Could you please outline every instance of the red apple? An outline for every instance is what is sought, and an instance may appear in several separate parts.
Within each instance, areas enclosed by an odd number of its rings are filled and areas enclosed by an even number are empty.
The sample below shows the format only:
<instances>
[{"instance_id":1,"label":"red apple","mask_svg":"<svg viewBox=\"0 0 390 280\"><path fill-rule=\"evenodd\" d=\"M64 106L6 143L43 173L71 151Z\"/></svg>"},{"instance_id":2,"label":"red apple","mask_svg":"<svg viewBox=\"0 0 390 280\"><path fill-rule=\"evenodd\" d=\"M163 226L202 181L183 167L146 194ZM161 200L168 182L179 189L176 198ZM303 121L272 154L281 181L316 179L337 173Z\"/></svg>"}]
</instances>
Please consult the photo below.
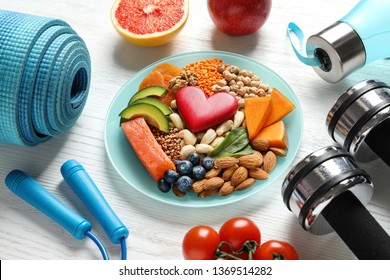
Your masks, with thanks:
<instances>
[{"instance_id":1,"label":"red apple","mask_svg":"<svg viewBox=\"0 0 390 280\"><path fill-rule=\"evenodd\" d=\"M268 18L272 4L272 0L208 0L208 9L211 19L219 30L229 35L239 36L253 33L261 28Z\"/></svg>"}]
</instances>

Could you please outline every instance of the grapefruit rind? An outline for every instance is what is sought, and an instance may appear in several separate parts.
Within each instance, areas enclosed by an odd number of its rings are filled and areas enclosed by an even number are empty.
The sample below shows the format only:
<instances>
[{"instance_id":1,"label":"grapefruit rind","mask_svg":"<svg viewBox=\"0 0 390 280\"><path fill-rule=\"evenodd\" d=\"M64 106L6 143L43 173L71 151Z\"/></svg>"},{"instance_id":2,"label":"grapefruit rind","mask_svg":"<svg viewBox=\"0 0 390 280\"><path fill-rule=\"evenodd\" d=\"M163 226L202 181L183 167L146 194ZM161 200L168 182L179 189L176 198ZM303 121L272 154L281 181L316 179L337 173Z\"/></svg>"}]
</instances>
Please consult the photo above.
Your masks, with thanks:
<instances>
[{"instance_id":1,"label":"grapefruit rind","mask_svg":"<svg viewBox=\"0 0 390 280\"><path fill-rule=\"evenodd\" d=\"M184 0L183 10L184 12L183 16L180 21L176 23L173 27L165 31L161 32L157 32L141 35L133 33L121 27L116 18L115 13L119 5L122 0L116 0L112 6L110 14L112 23L114 27L121 37L130 43L134 45L139 46L151 47L158 46L166 44L170 42L178 35L185 25L187 21L189 14L189 0Z\"/></svg>"}]
</instances>

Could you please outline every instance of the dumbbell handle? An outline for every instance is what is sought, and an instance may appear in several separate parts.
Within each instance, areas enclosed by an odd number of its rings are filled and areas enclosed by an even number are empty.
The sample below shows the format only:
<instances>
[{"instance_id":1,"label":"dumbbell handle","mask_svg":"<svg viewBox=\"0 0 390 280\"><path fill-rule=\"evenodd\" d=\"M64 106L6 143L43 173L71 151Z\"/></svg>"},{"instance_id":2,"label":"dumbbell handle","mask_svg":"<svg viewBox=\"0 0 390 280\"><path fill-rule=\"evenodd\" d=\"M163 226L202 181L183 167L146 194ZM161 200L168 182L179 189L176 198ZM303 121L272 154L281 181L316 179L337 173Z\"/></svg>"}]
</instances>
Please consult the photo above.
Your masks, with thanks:
<instances>
[{"instance_id":1,"label":"dumbbell handle","mask_svg":"<svg viewBox=\"0 0 390 280\"><path fill-rule=\"evenodd\" d=\"M77 239L83 239L86 235L87 231L91 230L91 223L66 206L54 196L37 181L22 171L18 170L13 170L5 177L5 182L9 189L18 196L52 219L63 227Z\"/></svg>"},{"instance_id":2,"label":"dumbbell handle","mask_svg":"<svg viewBox=\"0 0 390 280\"><path fill-rule=\"evenodd\" d=\"M334 198L326 208L321 212L324 217L355 255L358 259L371 260L390 260L390 237L355 195L351 191L347 191Z\"/></svg>"},{"instance_id":3,"label":"dumbbell handle","mask_svg":"<svg viewBox=\"0 0 390 280\"><path fill-rule=\"evenodd\" d=\"M373 128L367 136L365 140L367 144L375 154L379 157L390 167L390 150L389 146L390 136L390 117L377 125Z\"/></svg>"},{"instance_id":4,"label":"dumbbell handle","mask_svg":"<svg viewBox=\"0 0 390 280\"><path fill-rule=\"evenodd\" d=\"M87 207L89 210L100 223L112 242L116 244L120 243L122 238L127 238L129 233L128 230L120 220L109 205L91 178L82 165L75 160L68 160L62 165L61 170L62 175L65 181Z\"/></svg>"}]
</instances>

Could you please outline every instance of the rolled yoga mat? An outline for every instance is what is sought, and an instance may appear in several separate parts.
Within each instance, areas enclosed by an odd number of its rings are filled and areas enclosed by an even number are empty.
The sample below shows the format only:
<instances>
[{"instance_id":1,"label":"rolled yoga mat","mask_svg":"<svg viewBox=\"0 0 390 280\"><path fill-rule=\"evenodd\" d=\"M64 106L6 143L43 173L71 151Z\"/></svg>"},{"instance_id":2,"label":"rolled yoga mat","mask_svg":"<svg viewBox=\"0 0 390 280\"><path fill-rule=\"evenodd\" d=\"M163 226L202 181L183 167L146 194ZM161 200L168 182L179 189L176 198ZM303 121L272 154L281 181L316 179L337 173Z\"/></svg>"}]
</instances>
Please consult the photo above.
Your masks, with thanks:
<instances>
[{"instance_id":1,"label":"rolled yoga mat","mask_svg":"<svg viewBox=\"0 0 390 280\"><path fill-rule=\"evenodd\" d=\"M72 127L80 115L85 105L90 85L91 64L88 50L84 42L68 24L61 20L3 10L0 10L0 142L24 146L33 146L46 141L53 136L58 136Z\"/></svg>"}]
</instances>

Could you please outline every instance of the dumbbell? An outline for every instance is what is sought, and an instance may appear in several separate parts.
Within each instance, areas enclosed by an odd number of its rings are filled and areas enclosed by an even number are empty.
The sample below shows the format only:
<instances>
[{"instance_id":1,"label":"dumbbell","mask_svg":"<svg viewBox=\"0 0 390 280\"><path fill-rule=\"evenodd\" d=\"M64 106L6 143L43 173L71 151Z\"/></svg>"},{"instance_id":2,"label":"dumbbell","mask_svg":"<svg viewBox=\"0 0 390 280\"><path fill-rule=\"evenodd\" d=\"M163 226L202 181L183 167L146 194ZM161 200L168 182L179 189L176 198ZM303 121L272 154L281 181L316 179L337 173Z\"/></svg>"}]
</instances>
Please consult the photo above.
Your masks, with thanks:
<instances>
[{"instance_id":1,"label":"dumbbell","mask_svg":"<svg viewBox=\"0 0 390 280\"><path fill-rule=\"evenodd\" d=\"M329 146L314 152L308 155L294 167L290 171L284 180L282 187L282 194L283 200L288 209L296 215L302 228L315 235L325 235L335 230L358 259L390 259L390 237L365 207L372 197L374 187L370 176L362 169L358 167L353 157L339 146Z\"/></svg>"},{"instance_id":2,"label":"dumbbell","mask_svg":"<svg viewBox=\"0 0 390 280\"><path fill-rule=\"evenodd\" d=\"M357 162L369 162L379 158L383 160L390 167L390 86L382 82L371 80L365 80L350 88L343 93L335 103L329 112L326 119L326 125L330 136L339 144L354 157Z\"/></svg>"}]
</instances>

